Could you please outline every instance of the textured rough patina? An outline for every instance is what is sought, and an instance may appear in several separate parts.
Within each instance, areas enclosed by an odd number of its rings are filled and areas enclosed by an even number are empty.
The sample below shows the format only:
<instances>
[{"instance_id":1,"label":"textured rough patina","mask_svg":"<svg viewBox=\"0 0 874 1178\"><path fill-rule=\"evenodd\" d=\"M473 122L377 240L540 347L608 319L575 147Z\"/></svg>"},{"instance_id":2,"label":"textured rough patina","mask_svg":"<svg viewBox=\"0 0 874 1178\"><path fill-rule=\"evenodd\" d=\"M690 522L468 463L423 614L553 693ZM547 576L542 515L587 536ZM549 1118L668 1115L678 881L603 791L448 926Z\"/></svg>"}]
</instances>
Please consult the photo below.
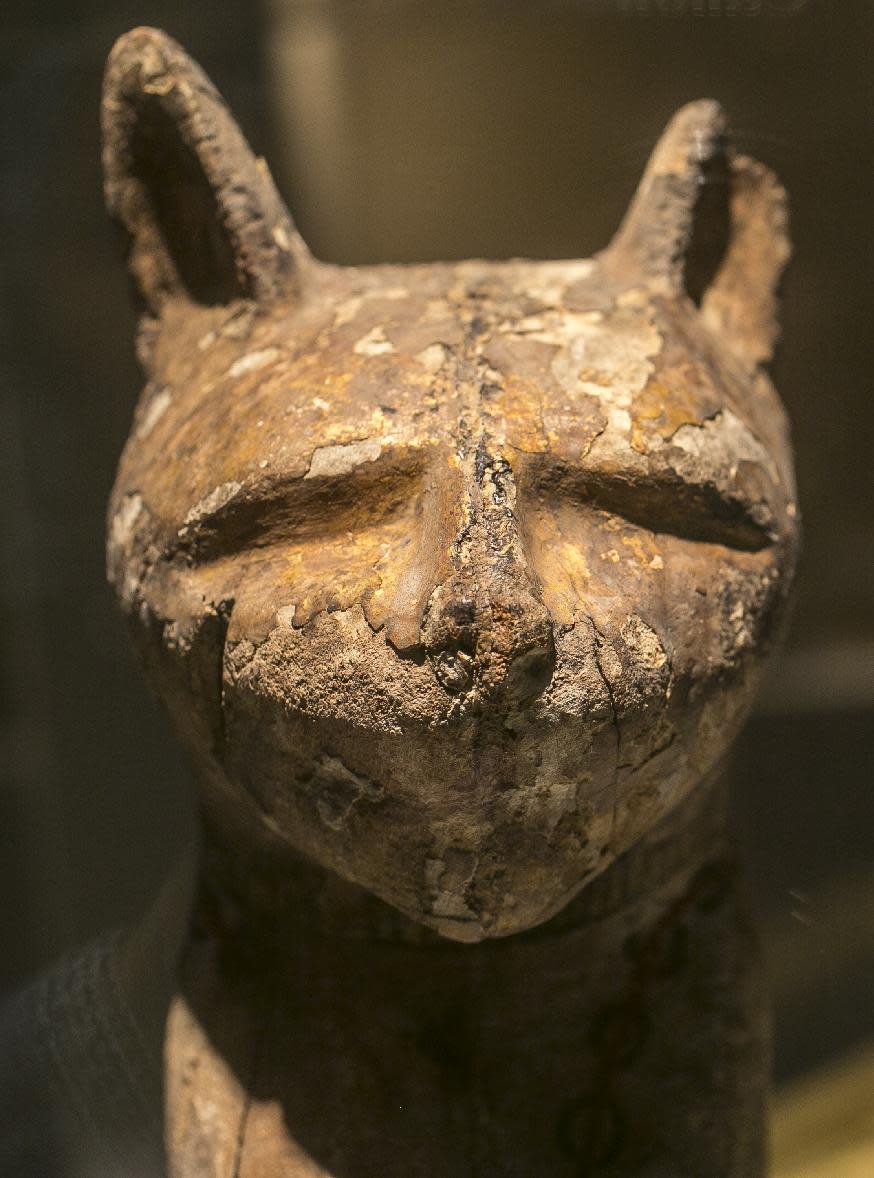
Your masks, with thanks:
<instances>
[{"instance_id":1,"label":"textured rough patina","mask_svg":"<svg viewBox=\"0 0 874 1178\"><path fill-rule=\"evenodd\" d=\"M670 914L708 913L707 872L724 853L716 770L744 718L784 606L795 558L797 517L786 419L765 370L775 338L775 286L788 255L784 193L770 171L731 150L716 103L692 103L671 120L612 245L591 260L340 267L314 261L214 88L166 35L138 29L118 42L108 65L104 103L106 199L128 236L130 268L143 308L139 348L148 379L116 480L109 516L109 573L158 691L168 704L197 771L208 832L208 890L223 897L212 935L222 945L230 923L271 929L273 945L297 945L300 910L335 889L344 919L403 948L404 964L369 981L373 1011L413 1002L423 953L463 979L464 998L432 980L414 1001L434 1008L430 1035L464 1038L473 1011L487 1040L491 1001L544 968L558 1022L520 1035L508 1077L536 1056L544 1102L575 1066L587 1073L579 1111L528 1147L450 1110L477 1101L467 1059L422 1121L428 1168L391 1126L394 1098L360 1116L370 1127L352 1162L342 1148L344 1112L336 1112L336 1156L306 1150L307 1130L289 1124L292 1081L274 1060L275 1103L253 1104L251 1082L228 1062L259 1034L244 1016L226 1048L211 1046L189 999L175 1012L169 1037L175 1174L492 1174L585 1173L751 1175L757 1172L755 1117L764 1063L761 1035L722 1095L698 1084L699 1118L724 1118L724 1149L714 1126L676 1128L697 1160L674 1170L639 1128L616 1144L615 1074L645 989L667 975L626 948L635 936L664 955ZM755 1023L748 946L708 973L704 947L683 976L692 994L735 989L688 1033L704 1067L733 1025ZM637 1066L632 1104L678 1084L690 1061ZM483 942L534 929L565 909L546 929L576 928L548 950L542 931L498 945L443 947L402 918L458 942ZM192 985L218 1027L237 1017L216 1012L229 997L192 954ZM596 1045L601 1006L626 987L634 1013ZM222 1132L197 1118L190 1059L211 1058L199 1072ZM747 945L732 904L701 944ZM663 1037L686 1006L677 979L656 1004ZM302 968L315 994L336 964L313 953ZM434 1141L469 1131L475 1143L452 1162ZM389 1037L361 1051L384 1052L408 1078L422 1062L393 1056ZM539 1080L508 1084L533 1118ZM285 1008L279 1023L298 1047L307 1020ZM501 1070L481 1041L473 1052L499 1091ZM311 1018L337 1020L339 979ZM594 900L612 889L619 898L593 933ZM404 915L395 917L346 886L357 885ZM493 1124L517 1125L508 1102Z\"/></svg>"}]
</instances>

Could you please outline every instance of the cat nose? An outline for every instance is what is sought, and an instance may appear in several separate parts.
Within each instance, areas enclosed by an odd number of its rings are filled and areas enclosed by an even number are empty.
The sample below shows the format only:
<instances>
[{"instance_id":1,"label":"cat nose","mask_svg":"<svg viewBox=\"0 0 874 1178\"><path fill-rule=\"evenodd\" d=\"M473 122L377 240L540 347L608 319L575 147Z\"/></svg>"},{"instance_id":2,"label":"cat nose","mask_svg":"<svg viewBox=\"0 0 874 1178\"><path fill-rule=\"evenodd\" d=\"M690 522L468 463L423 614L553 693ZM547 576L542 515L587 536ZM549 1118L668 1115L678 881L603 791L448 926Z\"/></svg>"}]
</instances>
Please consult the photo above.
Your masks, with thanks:
<instances>
[{"instance_id":1,"label":"cat nose","mask_svg":"<svg viewBox=\"0 0 874 1178\"><path fill-rule=\"evenodd\" d=\"M463 695L475 688L481 699L502 692L512 707L524 704L543 692L552 679L555 663L552 619L542 599L537 578L528 558L518 522L514 476L507 462L501 456L489 456L481 445L460 478L445 485L446 496L434 495L425 499L418 553L399 582L385 626L386 639L401 657L427 660L437 680L450 695ZM438 573L430 559L437 553L449 553Z\"/></svg>"},{"instance_id":2,"label":"cat nose","mask_svg":"<svg viewBox=\"0 0 874 1178\"><path fill-rule=\"evenodd\" d=\"M543 692L551 680L556 662L551 619L526 571L517 567L495 575L494 568L485 567L480 576L468 570L449 579L434 592L422 629L424 650L437 679L449 694L464 694L476 686L484 697L500 692L511 697L516 704L525 704Z\"/></svg>"},{"instance_id":3,"label":"cat nose","mask_svg":"<svg viewBox=\"0 0 874 1178\"><path fill-rule=\"evenodd\" d=\"M456 694L467 690L472 683L477 646L477 609L474 586L450 586L445 589L441 586L433 599L422 627L425 652L439 681L451 693Z\"/></svg>"},{"instance_id":4,"label":"cat nose","mask_svg":"<svg viewBox=\"0 0 874 1178\"><path fill-rule=\"evenodd\" d=\"M555 656L551 617L542 600L537 579L527 557L516 514L512 474L503 463L498 472L481 461L477 475L475 505L455 538L451 573L433 590L419 631L424 650L438 680L451 695L465 693L475 685L481 694L508 693L520 704L543 692L553 676Z\"/></svg>"}]
</instances>

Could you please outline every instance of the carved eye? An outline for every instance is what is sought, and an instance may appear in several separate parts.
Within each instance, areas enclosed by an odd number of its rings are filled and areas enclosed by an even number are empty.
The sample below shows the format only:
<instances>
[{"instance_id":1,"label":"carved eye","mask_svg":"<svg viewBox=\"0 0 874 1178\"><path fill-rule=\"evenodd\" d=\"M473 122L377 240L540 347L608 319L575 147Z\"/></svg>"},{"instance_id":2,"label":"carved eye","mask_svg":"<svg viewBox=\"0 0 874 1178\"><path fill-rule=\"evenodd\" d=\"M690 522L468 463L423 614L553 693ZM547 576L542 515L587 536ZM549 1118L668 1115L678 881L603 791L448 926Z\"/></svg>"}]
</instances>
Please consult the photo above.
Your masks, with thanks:
<instances>
[{"instance_id":1,"label":"carved eye","mask_svg":"<svg viewBox=\"0 0 874 1178\"><path fill-rule=\"evenodd\" d=\"M200 514L181 527L175 551L182 552L192 564L201 564L255 549L265 549L274 544L311 542L323 538L326 542L343 533L357 534L390 518L406 507L415 508L422 466L415 454L396 453L361 465L354 470L259 483L241 489L233 499L216 510Z\"/></svg>"},{"instance_id":2,"label":"carved eye","mask_svg":"<svg viewBox=\"0 0 874 1178\"><path fill-rule=\"evenodd\" d=\"M630 523L656 533L666 533L685 540L716 544L744 551L757 552L773 544L776 539L776 522L769 506L763 501L751 505L739 496L727 496L713 484L691 484L678 479L660 477L633 481L614 479L588 484L586 498L597 507L622 517Z\"/></svg>"},{"instance_id":3,"label":"carved eye","mask_svg":"<svg viewBox=\"0 0 874 1178\"><path fill-rule=\"evenodd\" d=\"M619 473L607 475L564 470L547 479L546 484L552 494L559 494L562 499L588 505L654 533L671 535L683 540L715 544L742 551L757 552L773 544L777 538L776 520L770 507L764 500L751 503L739 496L729 496L713 484L694 484L662 474L658 476L623 476Z\"/></svg>"}]
</instances>

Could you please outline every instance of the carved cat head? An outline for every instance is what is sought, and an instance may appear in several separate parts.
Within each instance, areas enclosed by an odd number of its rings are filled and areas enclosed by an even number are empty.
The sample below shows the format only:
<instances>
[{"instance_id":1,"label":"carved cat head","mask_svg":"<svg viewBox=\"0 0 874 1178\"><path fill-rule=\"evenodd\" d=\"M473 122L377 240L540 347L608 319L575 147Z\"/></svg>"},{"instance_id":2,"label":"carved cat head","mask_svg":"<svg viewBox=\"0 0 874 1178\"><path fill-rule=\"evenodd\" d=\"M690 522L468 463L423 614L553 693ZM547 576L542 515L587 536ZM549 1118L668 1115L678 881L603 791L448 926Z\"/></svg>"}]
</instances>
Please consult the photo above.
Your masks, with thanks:
<instances>
[{"instance_id":1,"label":"carved cat head","mask_svg":"<svg viewBox=\"0 0 874 1178\"><path fill-rule=\"evenodd\" d=\"M148 376L109 506L108 570L159 693L167 703L198 770L206 812L244 851L311 859L451 938L471 941L524 929L550 916L702 781L736 734L782 611L794 562L797 526L790 450L784 413L765 371L775 336L775 286L788 255L784 191L765 167L731 150L717 104L705 100L682 108L667 127L614 241L592 260L338 267L313 260L297 234L262 160L255 160L215 88L166 34L139 28L119 41L108 63L103 111L107 202L129 239L129 266L143 308L139 350Z\"/></svg>"}]
</instances>

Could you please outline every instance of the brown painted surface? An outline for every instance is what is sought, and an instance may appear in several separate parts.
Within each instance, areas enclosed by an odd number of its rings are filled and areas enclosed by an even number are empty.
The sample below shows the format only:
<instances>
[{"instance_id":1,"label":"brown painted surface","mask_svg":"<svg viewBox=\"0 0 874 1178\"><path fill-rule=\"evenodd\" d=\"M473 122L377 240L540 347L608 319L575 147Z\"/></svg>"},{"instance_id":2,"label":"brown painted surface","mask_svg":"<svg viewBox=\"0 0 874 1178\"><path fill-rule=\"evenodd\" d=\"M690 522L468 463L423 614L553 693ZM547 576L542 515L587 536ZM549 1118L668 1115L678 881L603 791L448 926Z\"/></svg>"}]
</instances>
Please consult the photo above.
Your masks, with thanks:
<instances>
[{"instance_id":1,"label":"brown painted surface","mask_svg":"<svg viewBox=\"0 0 874 1178\"><path fill-rule=\"evenodd\" d=\"M788 254L784 193L766 168L732 152L716 103L690 104L670 122L614 243L591 260L334 268L311 259L272 185L205 76L164 34L138 29L119 42L108 65L104 104L106 199L129 236L129 265L144 309L139 344L148 379L117 477L109 515L109 572L158 691L170 707L199 774L208 839L199 939L193 940L168 1033L169 1141L173 1175L557 1174L752 1175L761 1171L761 1107L767 1052L751 939L729 862L716 770L746 714L762 662L778 630L796 555L797 516L786 421L765 369L775 337L775 287Z\"/></svg>"}]
</instances>

